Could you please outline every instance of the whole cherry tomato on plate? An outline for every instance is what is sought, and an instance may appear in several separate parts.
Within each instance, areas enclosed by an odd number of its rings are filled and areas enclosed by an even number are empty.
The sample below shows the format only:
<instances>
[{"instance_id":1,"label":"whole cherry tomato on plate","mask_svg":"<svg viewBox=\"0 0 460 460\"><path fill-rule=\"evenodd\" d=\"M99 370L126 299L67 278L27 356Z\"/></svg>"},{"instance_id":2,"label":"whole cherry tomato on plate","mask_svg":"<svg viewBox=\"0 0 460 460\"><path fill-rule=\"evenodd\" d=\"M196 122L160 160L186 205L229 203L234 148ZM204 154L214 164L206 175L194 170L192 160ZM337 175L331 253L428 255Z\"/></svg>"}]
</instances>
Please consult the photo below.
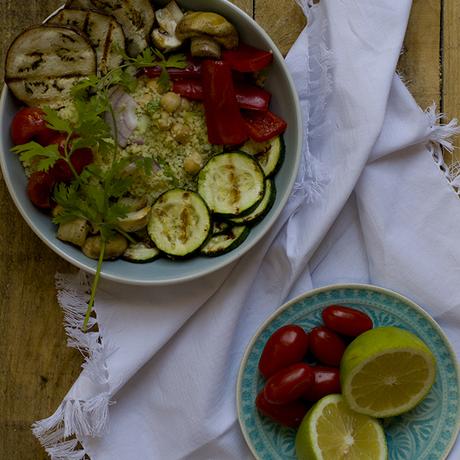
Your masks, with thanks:
<instances>
[{"instance_id":1,"label":"whole cherry tomato on plate","mask_svg":"<svg viewBox=\"0 0 460 460\"><path fill-rule=\"evenodd\" d=\"M373 323L371 318L363 312L352 308L339 305L331 305L323 310L322 315L323 320L327 327L338 333L351 337L355 337L368 330L373 328Z\"/></svg>"},{"instance_id":2,"label":"whole cherry tomato on plate","mask_svg":"<svg viewBox=\"0 0 460 460\"><path fill-rule=\"evenodd\" d=\"M333 366L339 366L341 359L346 347L346 344L342 338L333 331L323 326L319 326L312 329L309 334L310 340L310 349L312 353L321 363Z\"/></svg>"},{"instance_id":3,"label":"whole cherry tomato on plate","mask_svg":"<svg viewBox=\"0 0 460 460\"><path fill-rule=\"evenodd\" d=\"M40 171L39 172L35 172L30 175L27 186L27 193L32 203L36 206L41 209L51 209L51 195L54 184L54 180L50 174L46 172Z\"/></svg>"},{"instance_id":4,"label":"whole cherry tomato on plate","mask_svg":"<svg viewBox=\"0 0 460 460\"><path fill-rule=\"evenodd\" d=\"M304 401L300 400L293 401L289 403L281 405L277 404L270 404L265 398L262 390L256 398L256 406L260 413L268 417L272 420L282 425L294 428L298 427L311 406L311 405Z\"/></svg>"},{"instance_id":5,"label":"whole cherry tomato on plate","mask_svg":"<svg viewBox=\"0 0 460 460\"><path fill-rule=\"evenodd\" d=\"M314 366L312 369L314 378L313 383L303 396L307 401L315 402L329 394L340 393L341 389L340 380L340 372L338 368L322 366Z\"/></svg>"},{"instance_id":6,"label":"whole cherry tomato on plate","mask_svg":"<svg viewBox=\"0 0 460 460\"><path fill-rule=\"evenodd\" d=\"M10 131L12 140L15 145L24 144L31 141L35 141L42 145L48 145L48 140L57 133L47 126L47 122L45 120L45 113L42 109L34 107L25 107L18 111L13 118Z\"/></svg>"},{"instance_id":7,"label":"whole cherry tomato on plate","mask_svg":"<svg viewBox=\"0 0 460 460\"><path fill-rule=\"evenodd\" d=\"M299 398L310 388L314 380L314 376L312 368L308 365L304 363L296 363L280 370L269 378L264 388L264 395L266 400L272 404L285 404L293 401Z\"/></svg>"},{"instance_id":8,"label":"whole cherry tomato on plate","mask_svg":"<svg viewBox=\"0 0 460 460\"><path fill-rule=\"evenodd\" d=\"M266 379L270 377L283 368L301 361L305 355L308 349L309 338L307 333L300 326L289 324L280 328L273 333L268 340L262 352L259 362L259 370Z\"/></svg>"}]
</instances>

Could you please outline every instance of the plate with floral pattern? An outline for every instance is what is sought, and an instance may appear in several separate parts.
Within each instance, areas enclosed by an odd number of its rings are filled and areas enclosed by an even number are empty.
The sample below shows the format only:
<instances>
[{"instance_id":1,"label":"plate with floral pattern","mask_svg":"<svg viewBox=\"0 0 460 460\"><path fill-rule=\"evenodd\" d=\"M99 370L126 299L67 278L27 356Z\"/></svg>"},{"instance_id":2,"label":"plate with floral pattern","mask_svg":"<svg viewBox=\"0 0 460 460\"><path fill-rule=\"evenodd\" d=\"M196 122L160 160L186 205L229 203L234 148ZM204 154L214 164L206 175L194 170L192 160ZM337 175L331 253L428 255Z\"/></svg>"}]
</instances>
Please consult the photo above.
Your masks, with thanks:
<instances>
[{"instance_id":1,"label":"plate with floral pattern","mask_svg":"<svg viewBox=\"0 0 460 460\"><path fill-rule=\"evenodd\" d=\"M255 406L256 396L263 387L265 381L258 371L258 362L264 346L271 334L280 327L287 324L298 324L307 330L322 324L321 313L326 306L333 304L345 305L365 312L371 317L375 326L396 326L413 332L425 342L435 355L437 362L437 375L434 385L423 401L412 410L399 416L383 420L390 460L441 460L446 459L459 433L460 421L459 369L456 356L444 333L434 320L420 307L408 299L394 292L374 286L357 284L328 286L310 291L281 306L259 329L247 347L240 368L237 384L237 409L241 429L248 445L255 457L260 460L295 460L295 429L279 426L259 413Z\"/></svg>"}]
</instances>

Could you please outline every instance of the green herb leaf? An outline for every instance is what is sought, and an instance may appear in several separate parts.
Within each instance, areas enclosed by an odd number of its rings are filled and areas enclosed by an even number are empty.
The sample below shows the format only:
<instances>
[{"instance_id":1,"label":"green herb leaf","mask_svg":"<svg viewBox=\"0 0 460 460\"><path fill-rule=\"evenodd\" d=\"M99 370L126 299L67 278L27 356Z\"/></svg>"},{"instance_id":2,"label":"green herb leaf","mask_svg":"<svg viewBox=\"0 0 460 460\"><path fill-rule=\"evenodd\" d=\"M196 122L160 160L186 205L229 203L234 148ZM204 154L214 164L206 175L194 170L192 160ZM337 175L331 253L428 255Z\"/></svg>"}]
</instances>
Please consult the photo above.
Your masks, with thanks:
<instances>
[{"instance_id":1,"label":"green herb leaf","mask_svg":"<svg viewBox=\"0 0 460 460\"><path fill-rule=\"evenodd\" d=\"M36 159L37 163L33 168L39 171L46 171L55 164L56 160L62 159L58 149L58 145L52 144L44 147L33 141L28 143L16 146L12 148L12 152L19 154L21 162L30 165L32 160Z\"/></svg>"}]
</instances>

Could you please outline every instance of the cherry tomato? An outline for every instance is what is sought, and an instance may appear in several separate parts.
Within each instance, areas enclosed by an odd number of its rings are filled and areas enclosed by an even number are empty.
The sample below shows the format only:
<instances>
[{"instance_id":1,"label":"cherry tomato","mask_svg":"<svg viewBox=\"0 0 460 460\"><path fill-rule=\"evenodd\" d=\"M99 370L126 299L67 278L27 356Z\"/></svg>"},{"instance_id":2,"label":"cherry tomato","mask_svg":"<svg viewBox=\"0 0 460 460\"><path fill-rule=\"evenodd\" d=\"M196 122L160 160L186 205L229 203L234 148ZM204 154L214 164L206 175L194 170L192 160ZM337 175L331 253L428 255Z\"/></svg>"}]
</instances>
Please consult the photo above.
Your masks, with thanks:
<instances>
[{"instance_id":1,"label":"cherry tomato","mask_svg":"<svg viewBox=\"0 0 460 460\"><path fill-rule=\"evenodd\" d=\"M32 203L36 206L41 209L51 209L51 195L54 184L54 180L50 174L46 172L40 171L32 173L29 179L27 186L27 193Z\"/></svg>"},{"instance_id":2,"label":"cherry tomato","mask_svg":"<svg viewBox=\"0 0 460 460\"><path fill-rule=\"evenodd\" d=\"M309 340L308 335L299 325L285 325L274 332L268 340L263 350L259 363L259 370L265 378L269 378L281 369L290 365L301 361L307 352Z\"/></svg>"},{"instance_id":3,"label":"cherry tomato","mask_svg":"<svg viewBox=\"0 0 460 460\"><path fill-rule=\"evenodd\" d=\"M23 144L34 140L42 145L47 145L49 138L53 136L56 132L47 126L47 122L45 120L45 113L42 109L33 107L27 107L19 110L14 117L11 124L11 136L12 140L15 145Z\"/></svg>"},{"instance_id":4,"label":"cherry tomato","mask_svg":"<svg viewBox=\"0 0 460 460\"><path fill-rule=\"evenodd\" d=\"M368 330L373 328L372 319L365 313L352 308L339 305L331 305L323 310L322 315L323 320L327 327L336 332L348 336L355 337Z\"/></svg>"},{"instance_id":5,"label":"cherry tomato","mask_svg":"<svg viewBox=\"0 0 460 460\"><path fill-rule=\"evenodd\" d=\"M327 328L322 326L313 328L310 332L310 349L312 353L321 363L333 366L339 366L341 359L346 347L344 340L334 332Z\"/></svg>"},{"instance_id":6,"label":"cherry tomato","mask_svg":"<svg viewBox=\"0 0 460 460\"><path fill-rule=\"evenodd\" d=\"M89 148L83 148L75 150L70 159L74 168L78 174L82 174L81 173L85 167L92 163L94 158L92 150Z\"/></svg>"},{"instance_id":7,"label":"cherry tomato","mask_svg":"<svg viewBox=\"0 0 460 460\"><path fill-rule=\"evenodd\" d=\"M313 383L314 379L312 368L308 365L304 363L296 363L279 371L268 379L264 388L264 395L266 400L272 404L285 404L293 401L297 399L308 390Z\"/></svg>"},{"instance_id":8,"label":"cherry tomato","mask_svg":"<svg viewBox=\"0 0 460 460\"><path fill-rule=\"evenodd\" d=\"M270 404L265 398L262 390L256 398L256 406L260 413L268 417L272 420L282 425L294 428L298 427L311 406L311 405L302 400L297 400L283 405L275 404Z\"/></svg>"},{"instance_id":9,"label":"cherry tomato","mask_svg":"<svg viewBox=\"0 0 460 460\"><path fill-rule=\"evenodd\" d=\"M339 393L341 392L340 377L340 372L338 368L322 366L314 366L312 369L314 378L313 383L303 396L307 401L314 402L329 394Z\"/></svg>"}]
</instances>

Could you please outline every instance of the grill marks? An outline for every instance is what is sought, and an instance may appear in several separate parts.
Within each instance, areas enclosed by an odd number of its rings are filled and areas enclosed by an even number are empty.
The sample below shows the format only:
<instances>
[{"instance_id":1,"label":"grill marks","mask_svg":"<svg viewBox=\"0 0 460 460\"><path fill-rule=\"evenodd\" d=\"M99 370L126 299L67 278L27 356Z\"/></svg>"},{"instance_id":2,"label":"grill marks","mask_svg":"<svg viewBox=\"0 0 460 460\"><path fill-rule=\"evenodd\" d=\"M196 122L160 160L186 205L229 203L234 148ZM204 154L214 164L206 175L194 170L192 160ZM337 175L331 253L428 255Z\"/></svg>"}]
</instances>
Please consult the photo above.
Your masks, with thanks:
<instances>
[{"instance_id":1,"label":"grill marks","mask_svg":"<svg viewBox=\"0 0 460 460\"><path fill-rule=\"evenodd\" d=\"M5 81L18 99L30 105L52 104L68 96L70 89L74 82L83 77L94 74L96 70L96 56L91 44L86 37L74 30L67 27L42 25L29 28L17 37L8 50L5 69Z\"/></svg>"},{"instance_id":2,"label":"grill marks","mask_svg":"<svg viewBox=\"0 0 460 460\"><path fill-rule=\"evenodd\" d=\"M85 34L88 38L96 52L98 69L98 74L103 75L110 70L119 66L123 60L120 53L116 50L125 48L125 39L122 27L113 17L97 12L78 9L64 9L59 12L48 21L49 23L76 28Z\"/></svg>"}]
</instances>

